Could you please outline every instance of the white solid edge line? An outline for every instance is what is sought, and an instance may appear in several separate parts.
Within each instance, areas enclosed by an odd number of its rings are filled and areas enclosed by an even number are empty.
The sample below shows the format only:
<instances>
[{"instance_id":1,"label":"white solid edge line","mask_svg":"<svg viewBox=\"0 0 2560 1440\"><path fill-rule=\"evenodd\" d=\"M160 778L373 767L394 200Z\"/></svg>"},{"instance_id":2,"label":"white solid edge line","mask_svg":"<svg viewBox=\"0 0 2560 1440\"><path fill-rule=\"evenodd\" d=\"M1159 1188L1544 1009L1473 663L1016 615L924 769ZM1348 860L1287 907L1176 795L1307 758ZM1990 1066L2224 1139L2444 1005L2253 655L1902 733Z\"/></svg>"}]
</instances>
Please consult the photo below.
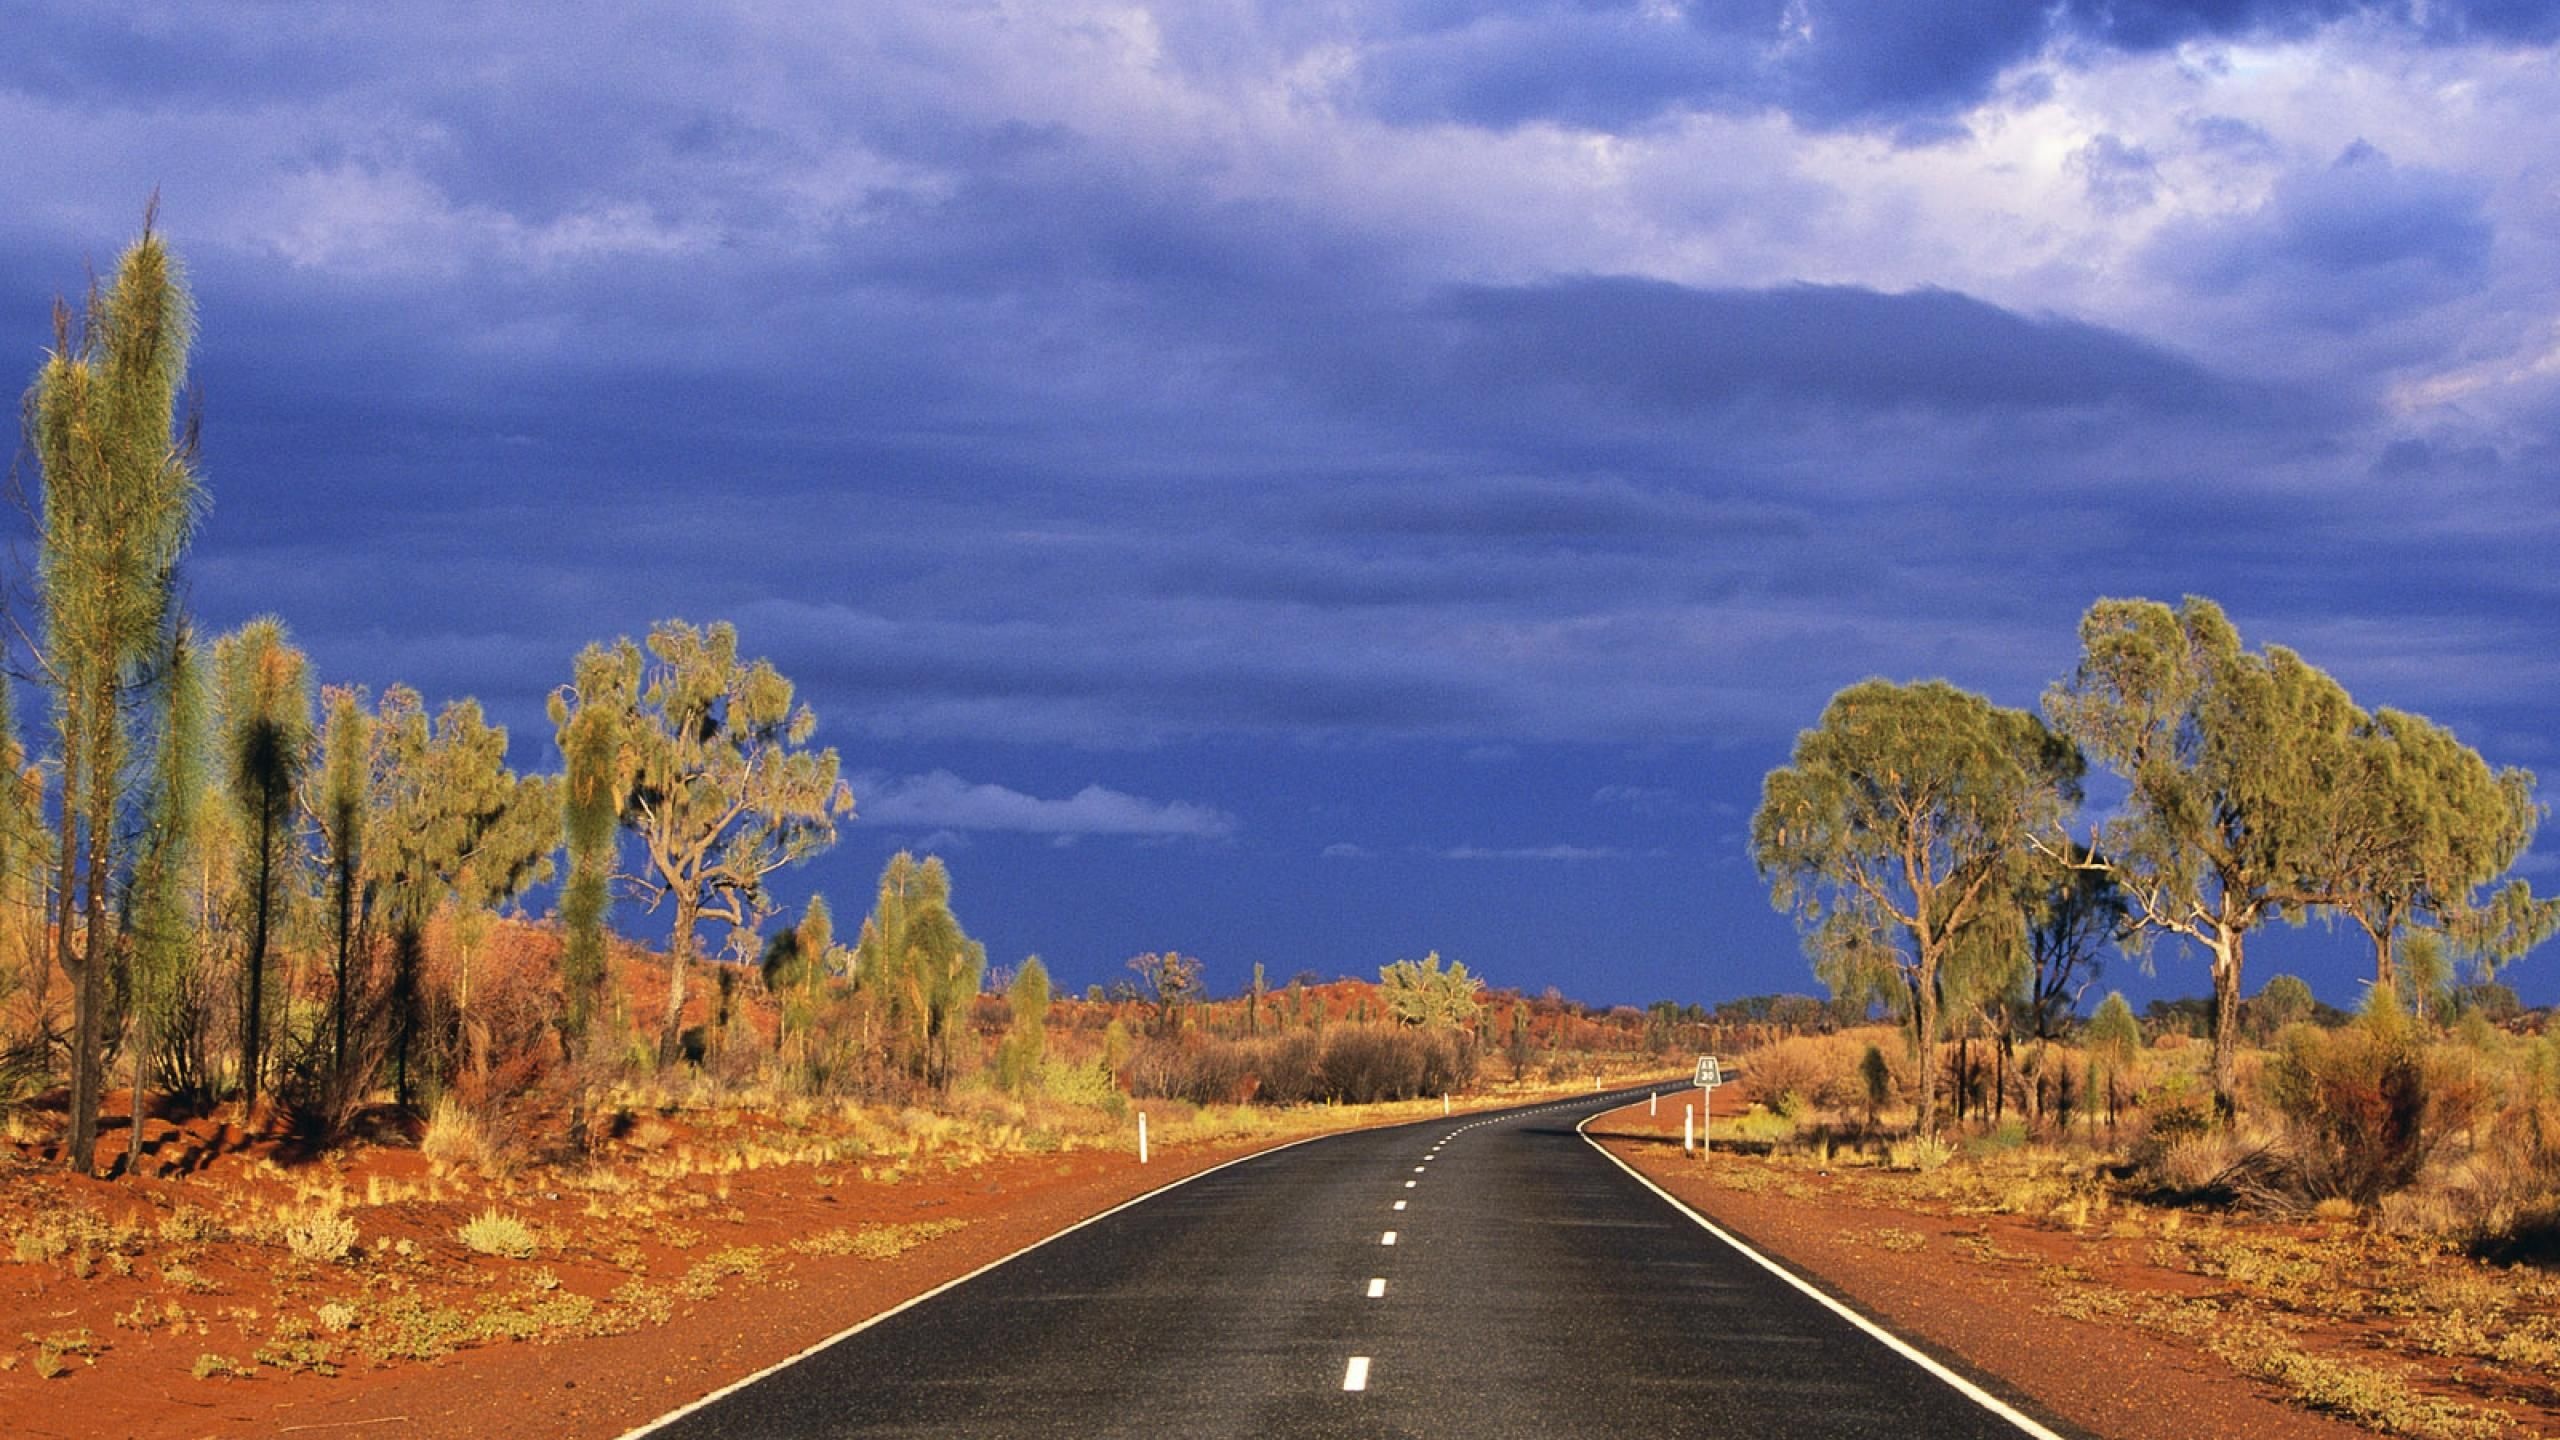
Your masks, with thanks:
<instances>
[{"instance_id":1,"label":"white solid edge line","mask_svg":"<svg viewBox=\"0 0 2560 1440\"><path fill-rule=\"evenodd\" d=\"M618 1440L638 1440L891 1318L1064 1237L1181 1186L1239 1164L1313 1142L1362 1132L1349 1130L1320 1133L1237 1157L1172 1181L1070 1225L893 1306L821 1340L792 1355L708 1393L668 1413L624 1433Z\"/></svg>"},{"instance_id":2,"label":"white solid edge line","mask_svg":"<svg viewBox=\"0 0 2560 1440\"><path fill-rule=\"evenodd\" d=\"M1755 1249L1693 1209L1589 1136L1584 1128L1596 1114L1578 1123L1575 1131L1593 1149L1716 1238L1990 1412L2038 1440L2064 1440L2059 1435L2019 1411Z\"/></svg>"}]
</instances>

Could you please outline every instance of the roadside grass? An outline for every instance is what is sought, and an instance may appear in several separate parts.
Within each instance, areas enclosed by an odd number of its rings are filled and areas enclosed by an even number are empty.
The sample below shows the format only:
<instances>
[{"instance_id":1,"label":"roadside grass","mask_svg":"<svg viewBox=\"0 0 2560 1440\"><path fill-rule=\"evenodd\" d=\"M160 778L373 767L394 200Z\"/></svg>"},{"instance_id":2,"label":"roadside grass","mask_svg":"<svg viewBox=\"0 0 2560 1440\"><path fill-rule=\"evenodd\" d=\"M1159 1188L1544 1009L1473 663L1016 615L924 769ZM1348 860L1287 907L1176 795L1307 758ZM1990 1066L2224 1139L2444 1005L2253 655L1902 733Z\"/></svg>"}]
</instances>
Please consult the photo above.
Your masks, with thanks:
<instances>
[{"instance_id":1,"label":"roadside grass","mask_svg":"<svg viewBox=\"0 0 2560 1440\"><path fill-rule=\"evenodd\" d=\"M2560 1278L2532 1266L2486 1264L2452 1237L2391 1228L2378 1214L2332 1204L2295 1219L2178 1202L2150 1192L2127 1147L2031 1137L2022 1126L1925 1148L1891 1124L1906 1114L1869 1127L1861 1114L1798 1104L1785 1111L1764 1104L1718 1124L1718 1137L1766 1142L1766 1151L1719 1150L1700 1178L1719 1188L1817 1203L1825 1199L1940 1221L1941 1225L1843 1223L1842 1241L1894 1255L1945 1245L1965 1262L2031 1273L2053 1315L2185 1341L2296 1403L2384 1434L2428 1440L2487 1440L2527 1433L2501 1399L2560 1408ZM2052 1234L2073 1258L2054 1263L2000 1242L1991 1229L1964 1230L1995 1218ZM1679 1142L1676 1123L1654 1153Z\"/></svg>"}]
</instances>

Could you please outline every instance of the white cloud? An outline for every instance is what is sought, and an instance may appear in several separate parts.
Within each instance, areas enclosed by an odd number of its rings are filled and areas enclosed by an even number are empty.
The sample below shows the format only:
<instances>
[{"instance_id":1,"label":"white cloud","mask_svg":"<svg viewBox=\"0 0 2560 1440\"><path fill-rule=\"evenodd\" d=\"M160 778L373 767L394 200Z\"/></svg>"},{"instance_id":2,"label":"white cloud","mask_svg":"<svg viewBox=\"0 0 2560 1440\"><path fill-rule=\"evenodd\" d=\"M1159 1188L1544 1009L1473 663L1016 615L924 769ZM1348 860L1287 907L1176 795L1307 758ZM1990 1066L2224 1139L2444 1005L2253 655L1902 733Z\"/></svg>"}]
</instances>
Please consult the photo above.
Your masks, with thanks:
<instances>
[{"instance_id":1,"label":"white cloud","mask_svg":"<svg viewBox=\"0 0 2560 1440\"><path fill-rule=\"evenodd\" d=\"M1049 835L1064 840L1086 835L1118 835L1160 838L1224 839L1235 833L1236 819L1221 810L1184 801L1155 801L1092 783L1063 799L1043 799L1002 785L969 782L947 771L937 770L924 775L857 779L855 786L862 821L890 826L935 827L955 832L996 831Z\"/></svg>"},{"instance_id":2,"label":"white cloud","mask_svg":"<svg viewBox=\"0 0 2560 1440\"><path fill-rule=\"evenodd\" d=\"M1685 809L1674 791L1668 788L1612 784L1602 786L1592 794L1591 803L1597 806L1621 808L1640 816L1657 816L1673 814Z\"/></svg>"},{"instance_id":3,"label":"white cloud","mask_svg":"<svg viewBox=\"0 0 2560 1440\"><path fill-rule=\"evenodd\" d=\"M1658 857L1663 851L1638 852L1619 847L1591 847L1558 844L1545 846L1492 848L1466 845L1431 851L1438 858L1469 861L1482 860L1508 860L1572 862L1611 861Z\"/></svg>"}]
</instances>

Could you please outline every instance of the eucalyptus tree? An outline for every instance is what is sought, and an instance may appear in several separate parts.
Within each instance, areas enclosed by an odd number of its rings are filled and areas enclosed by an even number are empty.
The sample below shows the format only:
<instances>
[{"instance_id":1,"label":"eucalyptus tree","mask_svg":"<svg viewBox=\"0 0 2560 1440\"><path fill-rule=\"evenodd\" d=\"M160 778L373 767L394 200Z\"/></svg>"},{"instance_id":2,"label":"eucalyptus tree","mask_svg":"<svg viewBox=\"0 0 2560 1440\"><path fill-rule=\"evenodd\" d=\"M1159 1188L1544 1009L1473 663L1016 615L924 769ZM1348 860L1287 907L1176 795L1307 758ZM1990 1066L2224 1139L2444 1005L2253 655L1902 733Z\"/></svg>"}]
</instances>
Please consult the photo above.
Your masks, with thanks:
<instances>
[{"instance_id":1,"label":"eucalyptus tree","mask_svg":"<svg viewBox=\"0 0 2560 1440\"><path fill-rule=\"evenodd\" d=\"M644 648L628 640L588 647L576 660L572 685L554 698L554 714L562 724L591 707L602 707L615 724L619 818L640 843L642 866L624 878L652 910L672 906L668 992L659 1053L662 1066L678 1055L687 980L703 918L723 919L736 931L753 932L770 910L765 878L833 844L836 821L854 808L834 750L808 748L817 723L810 706L795 702L793 686L766 659L742 660L734 626L666 621L652 627Z\"/></svg>"},{"instance_id":2,"label":"eucalyptus tree","mask_svg":"<svg viewBox=\"0 0 2560 1440\"><path fill-rule=\"evenodd\" d=\"M853 957L856 990L871 997L883 1012L892 1065L934 1089L947 1088L957 1067L956 1039L984 972L984 948L965 934L951 908L949 872L937 856L918 862L910 852L900 851L885 866L873 910L861 927Z\"/></svg>"},{"instance_id":3,"label":"eucalyptus tree","mask_svg":"<svg viewBox=\"0 0 2560 1440\"><path fill-rule=\"evenodd\" d=\"M2040 850L2027 868L2028 882L2020 896L2030 965L2027 1017L2035 1038L2049 1041L2076 1012L2082 993L2102 975L2104 951L2125 933L2130 919L2127 902L2110 873L2086 845L2062 842L2051 855Z\"/></svg>"},{"instance_id":4,"label":"eucalyptus tree","mask_svg":"<svg viewBox=\"0 0 2560 1440\"><path fill-rule=\"evenodd\" d=\"M2396 939L2410 925L2427 923L2494 967L2548 936L2552 910L2518 880L2485 899L2481 892L2507 873L2530 846L2540 815L2531 772L2511 767L2493 771L2479 753L2427 718L2383 707L2350 738L2343 783L2332 797L2327 827L2309 879L2366 934L2374 950L2376 985L2397 988Z\"/></svg>"},{"instance_id":5,"label":"eucalyptus tree","mask_svg":"<svg viewBox=\"0 0 2560 1440\"><path fill-rule=\"evenodd\" d=\"M2129 782L2127 802L2091 841L2096 855L2073 859L2068 839L2051 841L2047 853L2108 871L2121 889L2136 938L2164 934L2184 938L2206 951L2214 990L2213 1082L2220 1111L2233 1112L2245 941L2270 916L2296 920L2330 894L2319 874L2338 798L2352 787L2351 739L2361 716L2338 683L2282 646L2251 653L2214 602L2190 595L2175 610L2151 600L2101 599L2080 623L2081 656L2072 675L2047 691L2045 706L2059 729Z\"/></svg>"},{"instance_id":6,"label":"eucalyptus tree","mask_svg":"<svg viewBox=\"0 0 2560 1440\"><path fill-rule=\"evenodd\" d=\"M1750 836L1754 862L1771 884L1773 904L1798 916L1817 964L1839 989L1890 978L1907 1003L1921 1062L1920 1126L1935 1130L1943 971L1975 927L2018 923L2011 898L2033 834L2058 827L2077 803L2083 765L2078 750L2030 713L2003 708L1938 680L1906 684L1871 679L1835 694L1815 728L1800 733L1789 765L1769 773Z\"/></svg>"},{"instance_id":7,"label":"eucalyptus tree","mask_svg":"<svg viewBox=\"0 0 2560 1440\"><path fill-rule=\"evenodd\" d=\"M154 228L156 200L139 239L124 252L106 285L94 289L78 327L64 303L55 308L55 341L25 399L25 421L42 484L37 563L43 592L42 663L53 690L62 779L54 929L57 961L75 984L67 1164L85 1174L94 1164L107 972L114 958L109 909L128 857L121 853L129 732L124 710L167 653L173 631L175 575L201 507L193 417L180 427L178 402L194 334L194 312L179 265Z\"/></svg>"}]
</instances>

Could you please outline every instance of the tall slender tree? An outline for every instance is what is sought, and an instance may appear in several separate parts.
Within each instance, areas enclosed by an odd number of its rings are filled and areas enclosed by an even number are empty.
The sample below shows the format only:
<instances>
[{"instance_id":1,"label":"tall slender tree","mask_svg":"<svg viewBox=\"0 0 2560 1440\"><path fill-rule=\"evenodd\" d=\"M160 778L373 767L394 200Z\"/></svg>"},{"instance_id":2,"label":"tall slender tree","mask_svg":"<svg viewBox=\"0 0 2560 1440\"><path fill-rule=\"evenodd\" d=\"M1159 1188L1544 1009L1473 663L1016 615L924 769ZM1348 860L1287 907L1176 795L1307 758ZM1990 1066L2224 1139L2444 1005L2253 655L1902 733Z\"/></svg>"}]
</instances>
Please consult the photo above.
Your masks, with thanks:
<instances>
[{"instance_id":1,"label":"tall slender tree","mask_svg":"<svg viewBox=\"0 0 2560 1440\"><path fill-rule=\"evenodd\" d=\"M133 882L129 1000L131 1109L127 1156L127 1173L140 1164L149 1070L170 1042L176 1013L194 983L202 939L192 915L191 895L206 788L206 715L201 656L189 630L182 623L174 639L161 696L155 769L150 789L150 814Z\"/></svg>"},{"instance_id":2,"label":"tall slender tree","mask_svg":"<svg viewBox=\"0 0 2560 1440\"><path fill-rule=\"evenodd\" d=\"M313 698L309 661L291 642L281 619L266 615L217 640L215 654L227 787L239 817L248 932L243 961L243 999L239 1082L246 1110L256 1109L266 1064L268 959L295 860L293 829L295 787L310 761Z\"/></svg>"},{"instance_id":3,"label":"tall slender tree","mask_svg":"<svg viewBox=\"0 0 2560 1440\"><path fill-rule=\"evenodd\" d=\"M319 791L308 807L316 821L326 863L332 952L331 1073L334 1089L348 1079L350 1018L356 1011L357 962L368 906L364 867L365 828L369 812L373 746L371 717L360 689L333 685L325 692Z\"/></svg>"},{"instance_id":4,"label":"tall slender tree","mask_svg":"<svg viewBox=\"0 0 2560 1440\"><path fill-rule=\"evenodd\" d=\"M574 703L575 689L554 693L549 710L564 763L561 810L568 869L559 906L565 933L563 1045L574 1059L585 1055L607 972L607 920L617 862L616 851L621 799L619 717L615 705Z\"/></svg>"},{"instance_id":5,"label":"tall slender tree","mask_svg":"<svg viewBox=\"0 0 2560 1440\"><path fill-rule=\"evenodd\" d=\"M1799 735L1790 764L1768 774L1750 835L1754 861L1771 883L1773 904L1799 915L1819 969L1828 969L1836 992L1856 987L1843 982L1890 976L1908 1007L1921 1064L1919 1124L1925 1133L1936 1129L1940 1034L1946 970L1973 929L2019 923L2012 896L2034 832L2058 826L2078 801L2082 764L2078 750L2035 718L1934 680L1906 685L1870 679L1833 696L1817 726Z\"/></svg>"},{"instance_id":6,"label":"tall slender tree","mask_svg":"<svg viewBox=\"0 0 2560 1440\"><path fill-rule=\"evenodd\" d=\"M94 291L76 329L68 305L56 305L55 343L27 397L27 426L42 479L38 566L44 594L44 665L53 688L62 777L56 922L57 960L75 982L68 1165L85 1174L94 1163L108 969L114 960L110 902L126 874L122 843L129 733L125 709L166 655L173 631L175 575L201 505L192 417L181 427L178 406L194 332L193 308L177 262L156 230L156 198L139 239L125 251L108 283ZM81 945L73 953L75 897Z\"/></svg>"}]
</instances>

